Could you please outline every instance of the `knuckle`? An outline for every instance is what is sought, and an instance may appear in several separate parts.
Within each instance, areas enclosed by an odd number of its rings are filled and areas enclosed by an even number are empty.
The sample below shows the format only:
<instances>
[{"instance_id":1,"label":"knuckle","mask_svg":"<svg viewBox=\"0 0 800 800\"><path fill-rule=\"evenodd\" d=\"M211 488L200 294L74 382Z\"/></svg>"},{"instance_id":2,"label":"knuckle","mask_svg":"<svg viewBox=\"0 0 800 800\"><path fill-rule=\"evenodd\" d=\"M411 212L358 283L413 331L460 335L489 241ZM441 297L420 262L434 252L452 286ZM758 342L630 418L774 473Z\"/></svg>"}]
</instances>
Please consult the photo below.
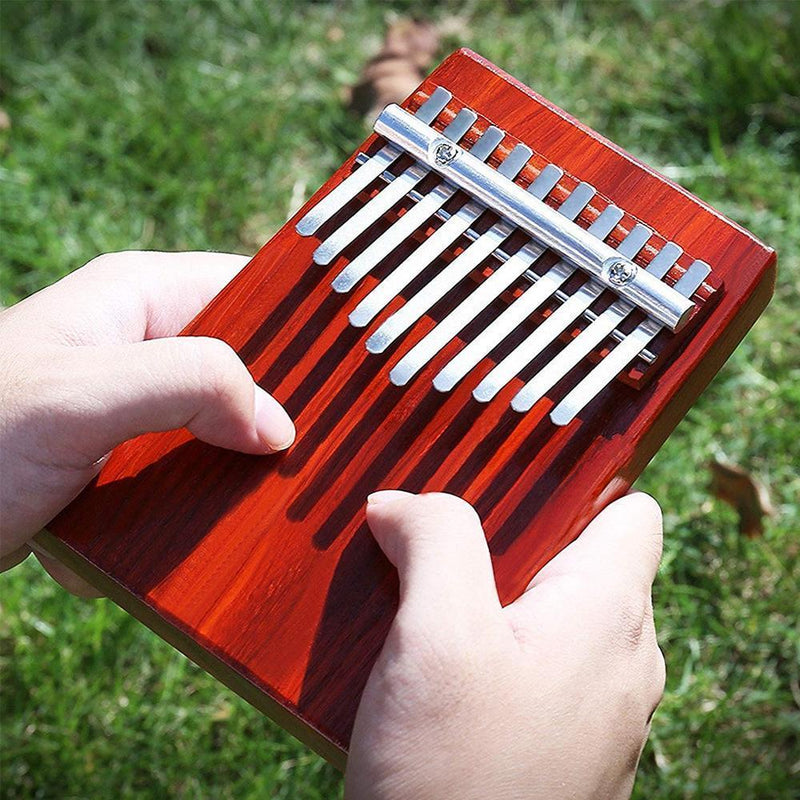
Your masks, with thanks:
<instances>
[{"instance_id":1,"label":"knuckle","mask_svg":"<svg viewBox=\"0 0 800 800\"><path fill-rule=\"evenodd\" d=\"M663 652L658 645L654 643L652 658L652 663L650 673L650 698L652 710L651 714L660 703L665 693L667 672L666 663Z\"/></svg>"},{"instance_id":2,"label":"knuckle","mask_svg":"<svg viewBox=\"0 0 800 800\"><path fill-rule=\"evenodd\" d=\"M640 697L639 704L644 706L649 720L662 698L666 683L666 664L663 654L658 645L651 604L648 599L639 603L629 600L620 610L617 640L619 664L626 664L625 671L636 675L636 694Z\"/></svg>"},{"instance_id":3,"label":"knuckle","mask_svg":"<svg viewBox=\"0 0 800 800\"><path fill-rule=\"evenodd\" d=\"M192 350L191 357L195 360L193 365L201 385L213 395L228 395L236 392L241 386L246 369L233 349L222 340L209 337L190 337Z\"/></svg>"},{"instance_id":4,"label":"knuckle","mask_svg":"<svg viewBox=\"0 0 800 800\"><path fill-rule=\"evenodd\" d=\"M137 251L127 250L101 254L96 256L86 263L82 269L96 271L113 271L128 272L131 266L138 253Z\"/></svg>"},{"instance_id":5,"label":"knuckle","mask_svg":"<svg viewBox=\"0 0 800 800\"><path fill-rule=\"evenodd\" d=\"M627 652L635 651L648 640L650 632L654 635L654 629L650 596L642 593L634 592L616 596L613 601L615 605L614 614L615 623L610 630L616 642Z\"/></svg>"},{"instance_id":6,"label":"knuckle","mask_svg":"<svg viewBox=\"0 0 800 800\"><path fill-rule=\"evenodd\" d=\"M232 348L223 341L209 337L180 337L169 343L168 351L174 371L176 391L198 399L204 407L220 408L218 407L249 408L252 401L252 381L244 379L248 372Z\"/></svg>"},{"instance_id":7,"label":"knuckle","mask_svg":"<svg viewBox=\"0 0 800 800\"><path fill-rule=\"evenodd\" d=\"M467 502L461 498L451 494L443 493L426 493L416 497L420 512L427 517L449 526L456 524L460 527L480 523L478 515L474 508Z\"/></svg>"},{"instance_id":8,"label":"knuckle","mask_svg":"<svg viewBox=\"0 0 800 800\"><path fill-rule=\"evenodd\" d=\"M80 399L82 395L73 388L79 382L75 379L84 369L80 353L58 350L54 348L31 354L12 362L12 368L9 372L10 380L4 383L3 392L5 402L3 407L8 411L18 405L21 410L27 410L33 416L50 412L55 408L66 411L70 404ZM72 375L73 381L64 382L64 374Z\"/></svg>"}]
</instances>

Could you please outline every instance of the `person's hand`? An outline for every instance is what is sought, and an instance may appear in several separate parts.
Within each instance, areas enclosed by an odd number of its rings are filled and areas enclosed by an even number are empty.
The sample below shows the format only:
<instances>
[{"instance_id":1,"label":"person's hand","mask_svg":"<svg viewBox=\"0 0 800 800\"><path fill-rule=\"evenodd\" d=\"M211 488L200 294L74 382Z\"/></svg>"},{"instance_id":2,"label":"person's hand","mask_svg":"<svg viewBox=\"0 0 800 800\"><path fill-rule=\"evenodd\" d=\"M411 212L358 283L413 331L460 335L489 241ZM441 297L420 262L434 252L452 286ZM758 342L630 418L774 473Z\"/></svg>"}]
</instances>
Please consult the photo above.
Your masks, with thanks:
<instances>
[{"instance_id":1,"label":"person's hand","mask_svg":"<svg viewBox=\"0 0 800 800\"><path fill-rule=\"evenodd\" d=\"M184 427L208 443L255 455L287 449L295 437L294 425L280 404L254 383L250 373L230 347L218 339L175 336L249 260L243 256L207 253L125 252L100 256L81 269L0 314L0 478L0 569L9 568L29 555L31 538L71 501L98 472L110 450L123 441L143 433ZM35 553L52 576L75 593L96 594L88 585L56 561L39 551Z\"/></svg>"},{"instance_id":2,"label":"person's hand","mask_svg":"<svg viewBox=\"0 0 800 800\"><path fill-rule=\"evenodd\" d=\"M503 609L498 600L487 545L477 515L467 503L449 495L382 492L371 495L366 517L377 541L400 574L400 608L367 685L357 713L345 781L347 800L496 800L629 797L652 714L663 693L665 669L652 622L651 587L663 547L659 507L649 496L632 493L603 510L580 537L540 571L519 599Z\"/></svg>"}]
</instances>

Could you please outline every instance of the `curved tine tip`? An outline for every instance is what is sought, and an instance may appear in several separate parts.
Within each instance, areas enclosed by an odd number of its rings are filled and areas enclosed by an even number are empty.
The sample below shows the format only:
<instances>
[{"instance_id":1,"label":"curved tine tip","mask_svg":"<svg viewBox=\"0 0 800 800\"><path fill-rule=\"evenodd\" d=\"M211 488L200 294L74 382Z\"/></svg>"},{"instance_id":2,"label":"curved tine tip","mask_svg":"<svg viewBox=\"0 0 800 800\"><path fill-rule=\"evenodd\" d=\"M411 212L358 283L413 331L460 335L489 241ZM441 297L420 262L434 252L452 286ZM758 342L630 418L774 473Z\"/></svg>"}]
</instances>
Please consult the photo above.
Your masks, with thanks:
<instances>
[{"instance_id":1,"label":"curved tine tip","mask_svg":"<svg viewBox=\"0 0 800 800\"><path fill-rule=\"evenodd\" d=\"M486 403L493 399L499 389L499 388L490 383L482 382L473 390L472 395L475 400L482 403Z\"/></svg>"},{"instance_id":2,"label":"curved tine tip","mask_svg":"<svg viewBox=\"0 0 800 800\"><path fill-rule=\"evenodd\" d=\"M313 219L309 220L308 216L301 219L295 226L296 233L302 236L308 236L312 234L316 231L317 227L314 223Z\"/></svg>"},{"instance_id":3,"label":"curved tine tip","mask_svg":"<svg viewBox=\"0 0 800 800\"><path fill-rule=\"evenodd\" d=\"M364 327L372 320L372 315L359 307L357 307L350 314L348 318L350 323L353 327L360 328Z\"/></svg>"},{"instance_id":4,"label":"curved tine tip","mask_svg":"<svg viewBox=\"0 0 800 800\"><path fill-rule=\"evenodd\" d=\"M323 243L314 252L312 256L314 263L323 266L327 265L332 261L336 254L330 248L326 248Z\"/></svg>"},{"instance_id":5,"label":"curved tine tip","mask_svg":"<svg viewBox=\"0 0 800 800\"><path fill-rule=\"evenodd\" d=\"M413 376L413 371L406 369L399 368L399 364L389 372L389 378L392 384L398 386L405 386Z\"/></svg>"},{"instance_id":6,"label":"curved tine tip","mask_svg":"<svg viewBox=\"0 0 800 800\"><path fill-rule=\"evenodd\" d=\"M458 380L449 374L446 369L437 374L432 383L433 387L438 391L444 393L450 391L456 384Z\"/></svg>"},{"instance_id":7,"label":"curved tine tip","mask_svg":"<svg viewBox=\"0 0 800 800\"><path fill-rule=\"evenodd\" d=\"M332 281L331 285L335 292L340 293L345 293L350 291L357 281L352 279L345 270L341 273Z\"/></svg>"},{"instance_id":8,"label":"curved tine tip","mask_svg":"<svg viewBox=\"0 0 800 800\"><path fill-rule=\"evenodd\" d=\"M556 425L562 427L567 425L574 420L576 415L575 411L567 407L559 405L550 413L551 422Z\"/></svg>"},{"instance_id":9,"label":"curved tine tip","mask_svg":"<svg viewBox=\"0 0 800 800\"><path fill-rule=\"evenodd\" d=\"M371 353L382 353L391 344L392 340L390 336L379 329L379 330L370 336L366 343L366 349Z\"/></svg>"},{"instance_id":10,"label":"curved tine tip","mask_svg":"<svg viewBox=\"0 0 800 800\"><path fill-rule=\"evenodd\" d=\"M536 401L532 402L528 399L520 391L512 400L510 405L513 410L517 412L522 413L529 411Z\"/></svg>"}]
</instances>

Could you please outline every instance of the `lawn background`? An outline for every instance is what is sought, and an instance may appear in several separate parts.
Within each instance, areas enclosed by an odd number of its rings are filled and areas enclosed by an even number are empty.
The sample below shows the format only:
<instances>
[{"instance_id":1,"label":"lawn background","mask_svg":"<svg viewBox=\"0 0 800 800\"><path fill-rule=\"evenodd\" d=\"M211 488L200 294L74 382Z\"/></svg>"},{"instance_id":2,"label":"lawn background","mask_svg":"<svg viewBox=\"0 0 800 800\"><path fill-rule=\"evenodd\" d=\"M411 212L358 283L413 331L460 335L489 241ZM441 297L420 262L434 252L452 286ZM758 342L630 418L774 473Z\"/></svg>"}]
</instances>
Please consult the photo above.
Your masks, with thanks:
<instances>
[{"instance_id":1,"label":"lawn background","mask_svg":"<svg viewBox=\"0 0 800 800\"><path fill-rule=\"evenodd\" d=\"M779 251L779 283L773 304L647 470L638 485L654 494L665 508L666 551L655 589L656 618L669 672L667 692L642 761L635 797L791 798L800 785L800 633L798 629L800 440L800 2L438 3L142 2L4 2L0 6L0 104L11 122L0 131L1 285L3 303L13 303L104 251L132 248L254 251L331 172L364 135L363 123L344 110L343 93L376 50L391 14L414 14L439 21L447 32L441 54L467 44L741 223ZM65 595L31 560L0 578L1 794L4 798L325 798L339 796L341 780L332 769L107 601L87 603ZM706 464L714 456L740 463L768 486L778 513L761 539L741 539L733 512L710 497Z\"/></svg>"}]
</instances>

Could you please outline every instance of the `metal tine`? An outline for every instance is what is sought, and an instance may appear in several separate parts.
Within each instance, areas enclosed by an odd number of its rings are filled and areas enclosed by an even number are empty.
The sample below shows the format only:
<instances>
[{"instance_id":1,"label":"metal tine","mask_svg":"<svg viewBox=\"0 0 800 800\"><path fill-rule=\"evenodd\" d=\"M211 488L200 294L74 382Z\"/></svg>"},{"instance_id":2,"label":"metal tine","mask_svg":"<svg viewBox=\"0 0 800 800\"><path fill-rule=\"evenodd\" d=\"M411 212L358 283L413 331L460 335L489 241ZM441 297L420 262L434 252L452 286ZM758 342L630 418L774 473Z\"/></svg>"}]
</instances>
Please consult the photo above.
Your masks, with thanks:
<instances>
[{"instance_id":1,"label":"metal tine","mask_svg":"<svg viewBox=\"0 0 800 800\"><path fill-rule=\"evenodd\" d=\"M371 353L381 353L492 252L515 230L514 226L501 220L473 242L447 266L420 289L409 301L387 319L367 341L366 346ZM513 180L517 177L532 156L532 150L524 144L517 144L497 170L508 179Z\"/></svg>"},{"instance_id":2,"label":"metal tine","mask_svg":"<svg viewBox=\"0 0 800 800\"><path fill-rule=\"evenodd\" d=\"M373 181L404 152L401 148L393 144L387 144L358 169L353 172L313 207L307 213L296 225L296 232L303 236L309 236L316 232L322 225ZM452 98L452 93L441 87L437 87L430 96L416 111L416 117L429 126L445 108Z\"/></svg>"},{"instance_id":3,"label":"metal tine","mask_svg":"<svg viewBox=\"0 0 800 800\"><path fill-rule=\"evenodd\" d=\"M404 385L493 300L516 279L520 277L530 265L546 249L530 241L500 266L441 321L397 363L390 373L390 380L396 385ZM539 199L543 199L553 190L564 171L552 165L546 165L527 189ZM587 184L580 184L560 206L559 211L570 219L574 219L587 204L596 191ZM493 232L500 234L513 230L507 222L501 221L482 236L487 236ZM478 237L468 250L476 246L483 237Z\"/></svg>"},{"instance_id":4,"label":"metal tine","mask_svg":"<svg viewBox=\"0 0 800 800\"><path fill-rule=\"evenodd\" d=\"M540 370L512 399L511 405L514 410L521 412L527 411L551 388L596 347L637 307L633 304L621 299L614 302L593 321L559 353ZM648 271L661 280L681 255L682 249L669 241L650 262Z\"/></svg>"},{"instance_id":5,"label":"metal tine","mask_svg":"<svg viewBox=\"0 0 800 800\"><path fill-rule=\"evenodd\" d=\"M318 246L313 255L314 262L321 265L328 265L348 245L396 204L424 178L430 173L430 168L417 162L407 168L389 184L383 187L376 195L332 233ZM477 119L477 113L464 107L444 130L442 134L456 143L467 133Z\"/></svg>"},{"instance_id":6,"label":"metal tine","mask_svg":"<svg viewBox=\"0 0 800 800\"><path fill-rule=\"evenodd\" d=\"M567 425L609 384L627 367L656 335L661 331L663 326L648 318L641 323L582 379L556 406L549 415L553 423L560 426ZM710 267L704 261L694 261L675 285L675 289L686 297L691 297L700 286L711 271Z\"/></svg>"},{"instance_id":7,"label":"metal tine","mask_svg":"<svg viewBox=\"0 0 800 800\"><path fill-rule=\"evenodd\" d=\"M349 316L350 323L356 327L364 327L407 285L443 252L448 247L467 231L486 209L483 205L470 200L459 209L440 227L435 231L412 253L363 299ZM502 169L504 164L512 157L510 153L497 170ZM507 169L514 166L513 160Z\"/></svg>"},{"instance_id":8,"label":"metal tine","mask_svg":"<svg viewBox=\"0 0 800 800\"><path fill-rule=\"evenodd\" d=\"M556 293L560 287L577 269L564 260L558 262L525 291L449 362L434 379L433 386L440 391L449 391L497 345L502 341L539 307ZM609 235L624 216L624 212L615 206L608 206L587 230L597 238L604 239ZM544 252L545 248L532 244L525 247L537 251L531 262ZM535 277L533 273L527 272L530 277Z\"/></svg>"},{"instance_id":9,"label":"metal tine","mask_svg":"<svg viewBox=\"0 0 800 800\"><path fill-rule=\"evenodd\" d=\"M438 211L457 191L456 186L443 181L422 198L342 270L332 282L332 286L336 292L347 292L376 265L410 237L415 230ZM504 131L491 125L469 151L482 160L486 160L501 142L505 135Z\"/></svg>"},{"instance_id":10,"label":"metal tine","mask_svg":"<svg viewBox=\"0 0 800 800\"><path fill-rule=\"evenodd\" d=\"M594 281L589 281L581 286L575 293L546 319L524 340L490 371L473 391L473 397L480 402L488 402L517 374L548 346L594 302L605 289L604 285ZM652 234L649 228L637 223L616 250L627 258L633 258L641 249Z\"/></svg>"}]
</instances>

